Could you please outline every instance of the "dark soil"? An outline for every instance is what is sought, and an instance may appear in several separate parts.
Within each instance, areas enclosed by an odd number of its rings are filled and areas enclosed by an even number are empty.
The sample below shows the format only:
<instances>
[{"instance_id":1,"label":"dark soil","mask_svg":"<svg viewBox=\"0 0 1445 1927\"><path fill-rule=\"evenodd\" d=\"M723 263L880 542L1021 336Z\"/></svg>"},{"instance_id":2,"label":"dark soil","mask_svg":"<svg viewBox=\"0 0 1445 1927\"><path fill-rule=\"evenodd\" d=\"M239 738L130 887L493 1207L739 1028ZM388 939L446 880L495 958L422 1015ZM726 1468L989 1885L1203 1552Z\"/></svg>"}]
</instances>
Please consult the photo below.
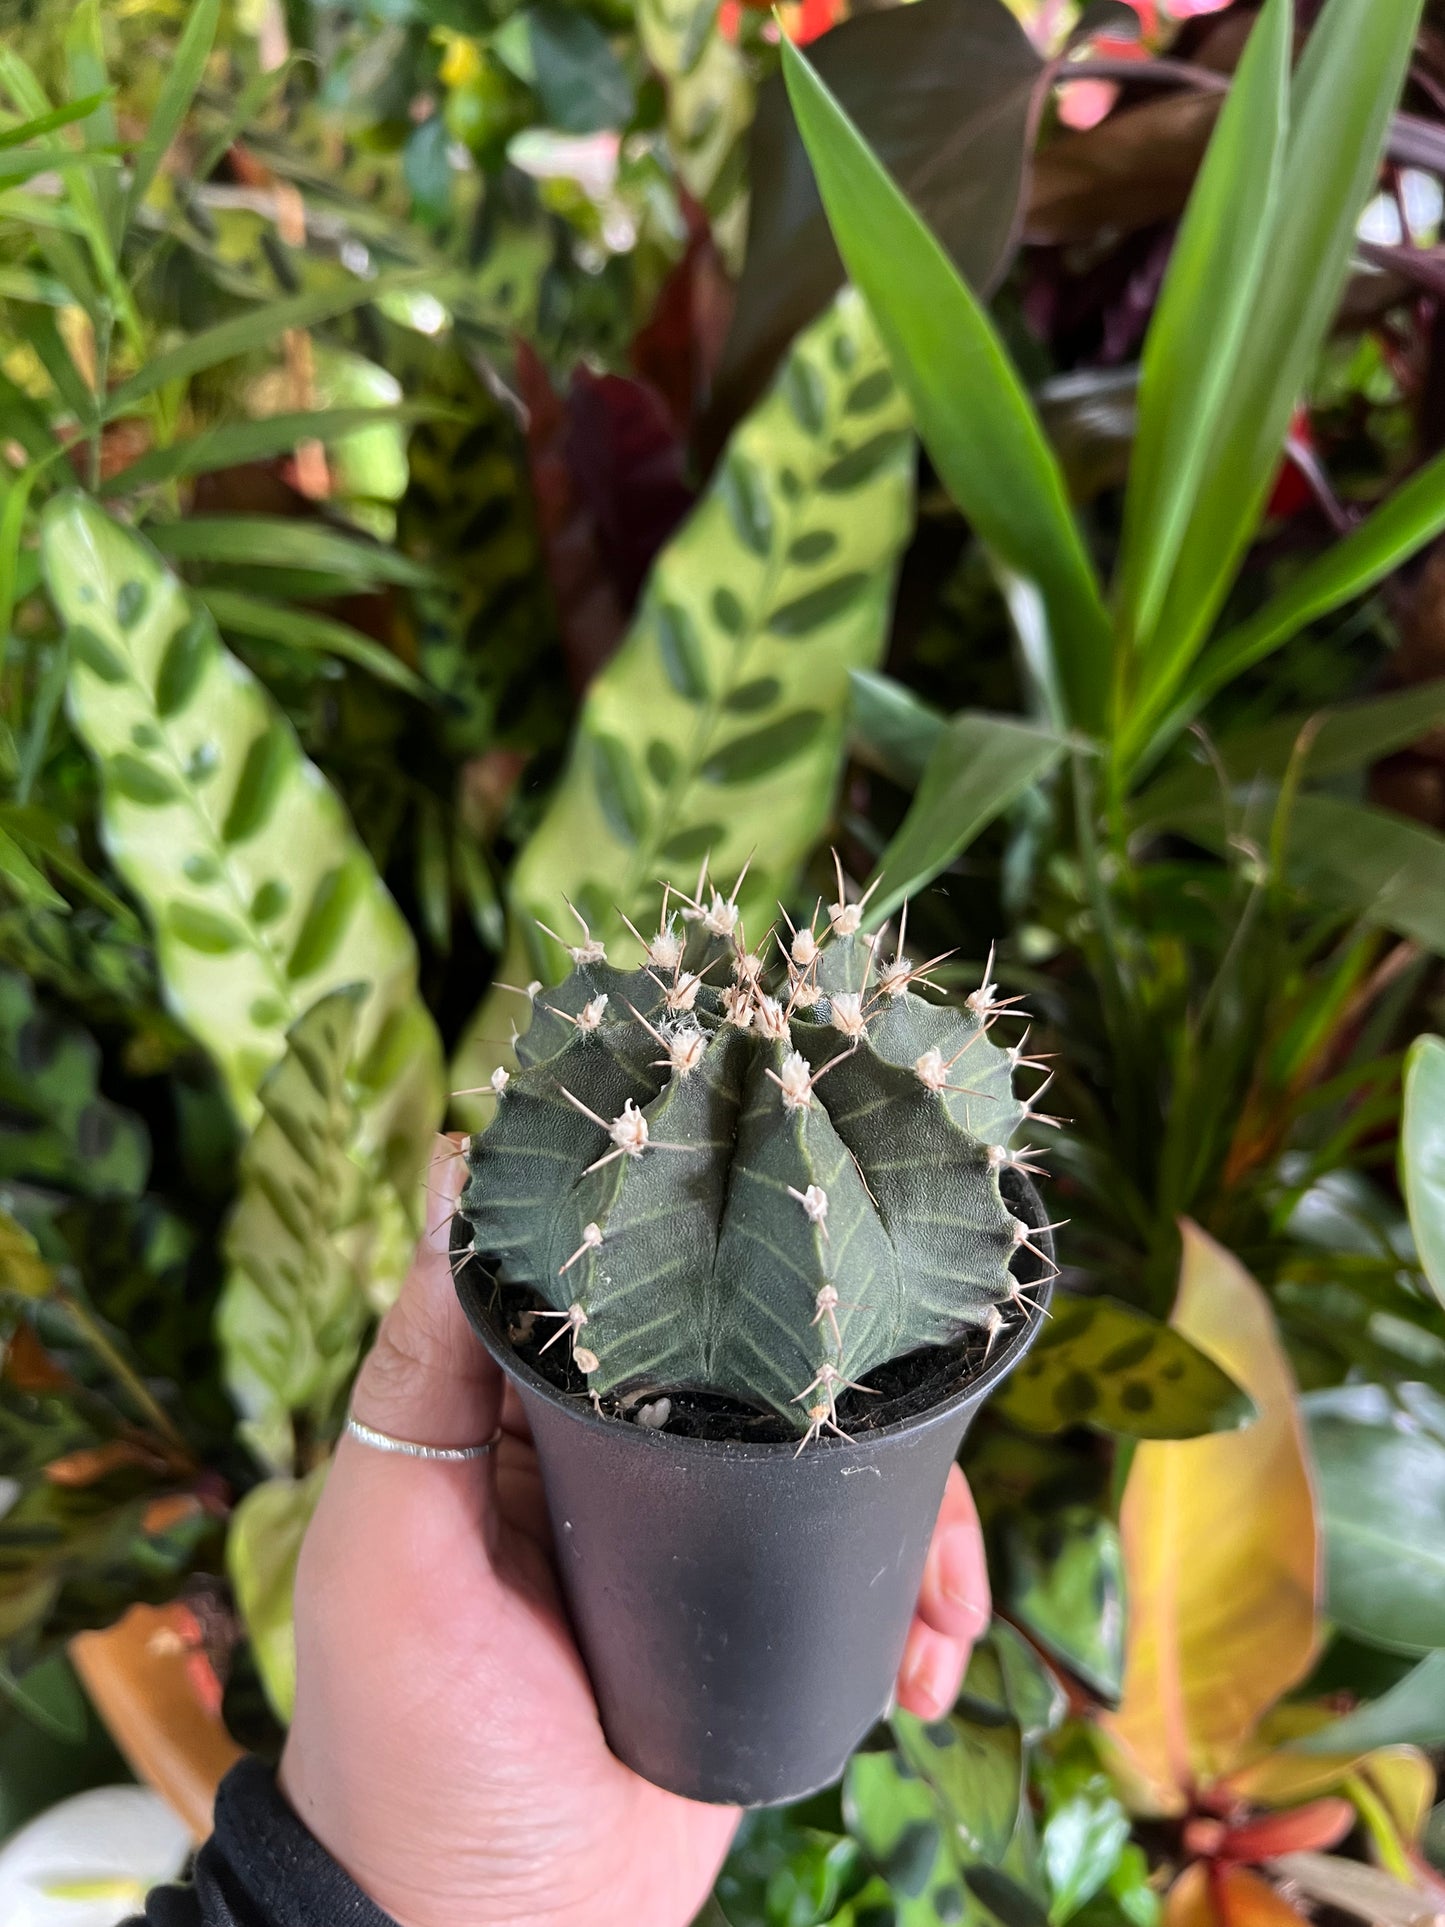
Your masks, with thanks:
<instances>
[{"instance_id":1,"label":"dark soil","mask_svg":"<svg viewBox=\"0 0 1445 1927\"><path fill-rule=\"evenodd\" d=\"M1004 1323L990 1347L982 1330L969 1330L954 1345L915 1352L880 1366L860 1381L869 1391L848 1391L837 1402L837 1423L850 1437L867 1434L931 1408L963 1387L994 1352L1004 1350L1029 1317L1025 1304L1004 1308ZM799 1435L771 1410L754 1408L726 1396L694 1388L659 1385L601 1397L596 1403L603 1414L633 1423L661 1398L670 1401L666 1420L658 1429L677 1436L756 1443L789 1442ZM581 1398L589 1396L586 1377L571 1361L565 1338L549 1345L558 1328L555 1317L537 1321L532 1314L549 1308L532 1288L494 1283L481 1260L467 1266L481 1302L487 1305L519 1358L558 1390ZM1045 1267L1021 1250L1013 1267L1021 1285L1035 1281ZM1030 1199L1021 1192L1009 1202L1026 1219L1038 1221ZM459 1218L454 1236L459 1246L467 1236Z\"/></svg>"}]
</instances>

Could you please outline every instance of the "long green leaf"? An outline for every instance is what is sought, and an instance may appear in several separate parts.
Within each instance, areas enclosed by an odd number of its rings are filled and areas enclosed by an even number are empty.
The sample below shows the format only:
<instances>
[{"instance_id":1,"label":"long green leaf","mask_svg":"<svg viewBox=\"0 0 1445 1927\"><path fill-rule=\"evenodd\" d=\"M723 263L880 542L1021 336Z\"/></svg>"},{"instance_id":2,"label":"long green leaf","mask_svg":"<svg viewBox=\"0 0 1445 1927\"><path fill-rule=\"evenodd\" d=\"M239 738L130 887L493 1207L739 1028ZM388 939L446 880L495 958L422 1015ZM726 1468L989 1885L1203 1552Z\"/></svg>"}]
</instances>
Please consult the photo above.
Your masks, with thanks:
<instances>
[{"instance_id":1,"label":"long green leaf","mask_svg":"<svg viewBox=\"0 0 1445 1927\"><path fill-rule=\"evenodd\" d=\"M947 727L948 718L893 678L878 672L860 670L851 673L852 701L851 749L856 758L910 790L920 782L930 754Z\"/></svg>"},{"instance_id":2,"label":"long green leaf","mask_svg":"<svg viewBox=\"0 0 1445 1927\"><path fill-rule=\"evenodd\" d=\"M1301 795L1290 804L1287 831L1288 882L1321 907L1338 910L1411 939L1445 956L1445 837L1393 813L1322 795ZM1168 825L1216 849L1229 841L1224 799L1219 798L1169 814ZM1257 806L1267 819L1279 806L1279 792L1271 785L1253 793L1242 789L1233 800L1241 807Z\"/></svg>"},{"instance_id":3,"label":"long green leaf","mask_svg":"<svg viewBox=\"0 0 1445 1927\"><path fill-rule=\"evenodd\" d=\"M101 483L101 497L113 497L187 477L286 454L308 439L328 443L375 426L401 426L446 415L444 407L421 403L387 407L361 406L287 412L251 421L220 423L183 439L152 449Z\"/></svg>"},{"instance_id":4,"label":"long green leaf","mask_svg":"<svg viewBox=\"0 0 1445 1927\"><path fill-rule=\"evenodd\" d=\"M351 537L316 520L287 517L236 515L203 515L171 522L150 524L147 532L155 547L170 560L296 570L335 577L342 590L363 590L384 583L420 587L434 582L433 572L382 544Z\"/></svg>"},{"instance_id":5,"label":"long green leaf","mask_svg":"<svg viewBox=\"0 0 1445 1927\"><path fill-rule=\"evenodd\" d=\"M259 1115L258 1083L282 1054L290 1025L321 996L344 983L369 985L358 1040L364 1147L404 1196L421 1165L440 1102L436 1033L416 993L416 958L411 934L354 834L339 800L303 755L291 728L260 684L220 645L209 615L197 610L151 548L81 495L50 502L42 519L42 553L50 595L70 635L70 720L101 770L103 834L113 862L154 925L160 973L172 1008L213 1057L238 1115L249 1124Z\"/></svg>"},{"instance_id":6,"label":"long green leaf","mask_svg":"<svg viewBox=\"0 0 1445 1927\"><path fill-rule=\"evenodd\" d=\"M87 118L105 101L111 97L112 89L103 91L34 116L16 125L0 130L0 151L13 148Z\"/></svg>"},{"instance_id":7,"label":"long green leaf","mask_svg":"<svg viewBox=\"0 0 1445 1927\"><path fill-rule=\"evenodd\" d=\"M183 32L171 54L165 83L151 113L146 134L136 154L122 216L122 229L129 226L147 193L164 156L184 121L212 48L221 0L189 0Z\"/></svg>"},{"instance_id":8,"label":"long green leaf","mask_svg":"<svg viewBox=\"0 0 1445 1927\"><path fill-rule=\"evenodd\" d=\"M565 974L566 953L538 933L537 918L558 929L565 895L620 955L635 954L618 913L641 923L655 919L661 877L694 879L704 858L728 885L753 858L739 903L751 940L760 944L801 862L824 831L843 760L851 669L876 666L885 645L898 558L911 529L915 448L904 405L862 301L850 292L798 339L772 390L735 433L705 498L659 556L627 640L589 689L565 774L510 879L510 944L497 976L513 984ZM515 1000L496 990L473 1019L454 1080L459 1088L484 1084L510 1032Z\"/></svg>"},{"instance_id":9,"label":"long green leaf","mask_svg":"<svg viewBox=\"0 0 1445 1927\"><path fill-rule=\"evenodd\" d=\"M1289 113L1288 94L1292 33L1291 0L1268 0L1248 42L1186 209L1142 357L1138 427L1126 496L1116 609L1123 638L1144 649L1151 643L1172 568L1186 533L1209 452L1211 432L1235 371L1275 213Z\"/></svg>"},{"instance_id":10,"label":"long green leaf","mask_svg":"<svg viewBox=\"0 0 1445 1927\"><path fill-rule=\"evenodd\" d=\"M1445 1743L1445 1651L1432 1652L1381 1697L1290 1744L1290 1751L1311 1754L1361 1754L1377 1748L1405 1744L1432 1747Z\"/></svg>"},{"instance_id":11,"label":"long green leaf","mask_svg":"<svg viewBox=\"0 0 1445 1927\"><path fill-rule=\"evenodd\" d=\"M1220 738L1216 758L1233 782L1282 781L1293 765L1301 777L1317 779L1359 771L1380 758L1416 742L1445 719L1445 679L1313 712L1301 713ZM1185 765L1153 783L1133 804L1130 815L1138 828L1165 824L1219 794L1219 778L1214 761Z\"/></svg>"},{"instance_id":12,"label":"long green leaf","mask_svg":"<svg viewBox=\"0 0 1445 1927\"><path fill-rule=\"evenodd\" d=\"M1136 750L1150 740L1162 744L1183 729L1214 693L1299 633L1304 627L1370 590L1445 529L1445 458L1442 454L1415 474L1343 540L1332 544L1250 619L1207 648L1171 708L1169 690L1161 687L1131 721L1129 741Z\"/></svg>"},{"instance_id":13,"label":"long green leaf","mask_svg":"<svg viewBox=\"0 0 1445 1927\"><path fill-rule=\"evenodd\" d=\"M877 865L883 884L870 907L868 922L875 928L904 901L948 867L976 836L1055 766L1068 742L1056 732L1012 717L964 711L951 720L931 752L911 808Z\"/></svg>"},{"instance_id":14,"label":"long green leaf","mask_svg":"<svg viewBox=\"0 0 1445 1927\"><path fill-rule=\"evenodd\" d=\"M1425 1034L1414 1042L1406 1062L1400 1150L1400 1176L1421 1266L1435 1294L1445 1304L1445 1040Z\"/></svg>"},{"instance_id":15,"label":"long green leaf","mask_svg":"<svg viewBox=\"0 0 1445 1927\"><path fill-rule=\"evenodd\" d=\"M1037 583L1048 611L1070 721L1097 730L1105 720L1111 680L1112 634L1096 576L1070 509L1063 477L1022 384L988 315L806 59L784 40L783 63L789 94L841 255L856 286L865 294L927 449L952 495L987 544L1010 570Z\"/></svg>"},{"instance_id":16,"label":"long green leaf","mask_svg":"<svg viewBox=\"0 0 1445 1927\"><path fill-rule=\"evenodd\" d=\"M1189 661L1212 626L1256 528L1281 456L1289 421L1333 316L1349 262L1359 213L1373 184L1386 132L1407 69L1422 0L1326 0L1297 71L1291 95L1290 131L1275 218L1256 297L1215 426L1207 463L1158 626L1168 645L1169 674Z\"/></svg>"},{"instance_id":17,"label":"long green leaf","mask_svg":"<svg viewBox=\"0 0 1445 1927\"><path fill-rule=\"evenodd\" d=\"M331 655L353 663L386 682L424 700L432 697L427 684L386 648L345 623L309 610L287 607L233 591L206 587L193 592L222 628L230 633L280 644L311 654Z\"/></svg>"},{"instance_id":18,"label":"long green leaf","mask_svg":"<svg viewBox=\"0 0 1445 1927\"><path fill-rule=\"evenodd\" d=\"M109 421L135 412L137 404L161 387L189 380L193 375L232 359L275 345L286 330L309 328L379 299L386 294L428 285L432 278L423 270L408 270L367 281L349 280L270 303L196 334L167 352L156 356L111 394L103 418Z\"/></svg>"}]
</instances>

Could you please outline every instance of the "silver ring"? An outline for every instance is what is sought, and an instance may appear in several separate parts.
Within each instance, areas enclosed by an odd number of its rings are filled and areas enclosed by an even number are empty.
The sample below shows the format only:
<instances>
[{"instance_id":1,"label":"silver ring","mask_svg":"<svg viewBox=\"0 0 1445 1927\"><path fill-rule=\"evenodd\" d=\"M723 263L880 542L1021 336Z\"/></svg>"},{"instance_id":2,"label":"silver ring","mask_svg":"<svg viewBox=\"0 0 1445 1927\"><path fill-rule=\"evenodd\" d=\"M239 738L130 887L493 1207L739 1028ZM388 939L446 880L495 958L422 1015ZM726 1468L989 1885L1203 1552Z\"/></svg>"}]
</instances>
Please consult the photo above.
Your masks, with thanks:
<instances>
[{"instance_id":1,"label":"silver ring","mask_svg":"<svg viewBox=\"0 0 1445 1927\"><path fill-rule=\"evenodd\" d=\"M479 1444L465 1447L437 1447L398 1438L375 1429L352 1416L347 1419L346 1431L361 1443L380 1451L425 1460L457 1463L471 1461L484 1457L495 1449L501 1437L500 1425L487 1440Z\"/></svg>"}]
</instances>

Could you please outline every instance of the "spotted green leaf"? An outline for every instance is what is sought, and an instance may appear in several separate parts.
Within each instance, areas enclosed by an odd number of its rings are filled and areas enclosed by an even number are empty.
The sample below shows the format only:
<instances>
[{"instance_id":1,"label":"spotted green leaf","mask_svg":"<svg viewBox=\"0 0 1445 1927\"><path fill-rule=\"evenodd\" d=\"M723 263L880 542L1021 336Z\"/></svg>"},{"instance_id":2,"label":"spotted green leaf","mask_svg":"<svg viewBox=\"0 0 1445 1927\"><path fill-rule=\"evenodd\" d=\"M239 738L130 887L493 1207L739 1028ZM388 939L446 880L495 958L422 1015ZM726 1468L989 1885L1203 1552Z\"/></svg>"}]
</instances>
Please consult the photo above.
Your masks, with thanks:
<instances>
[{"instance_id":1,"label":"spotted green leaf","mask_svg":"<svg viewBox=\"0 0 1445 1927\"><path fill-rule=\"evenodd\" d=\"M1445 1040L1425 1034L1413 1044L1406 1065L1400 1159L1401 1177L1421 1265L1436 1296L1445 1302Z\"/></svg>"},{"instance_id":2,"label":"spotted green leaf","mask_svg":"<svg viewBox=\"0 0 1445 1927\"><path fill-rule=\"evenodd\" d=\"M231 1518L225 1560L266 1695L279 1720L289 1723L294 1707L296 1665L293 1602L296 1567L302 1540L324 1485L329 1463L323 1463L303 1479L273 1478L247 1492Z\"/></svg>"},{"instance_id":3,"label":"spotted green leaf","mask_svg":"<svg viewBox=\"0 0 1445 1927\"><path fill-rule=\"evenodd\" d=\"M537 918L553 926L564 896L626 954L620 911L640 922L655 917L659 876L692 871L707 857L715 876L731 880L753 858L741 903L747 927L761 938L798 865L824 829L842 758L850 698L849 671L876 666L883 650L898 556L911 528L913 445L906 415L861 302L847 294L797 341L774 388L737 431L707 495L655 564L638 616L623 646L590 689L564 779L512 874L512 932L500 979L516 983L563 975L566 955L538 933ZM511 1029L508 1005L495 994L474 1019L455 1082L464 1087L484 1083Z\"/></svg>"},{"instance_id":4,"label":"spotted green leaf","mask_svg":"<svg viewBox=\"0 0 1445 1927\"><path fill-rule=\"evenodd\" d=\"M1053 1314L1029 1355L994 1397L995 1408L1030 1431L1051 1432L1081 1423L1139 1438L1187 1438L1237 1428L1255 1415L1251 1400L1210 1358L1172 1328L1114 1300L1055 1297Z\"/></svg>"},{"instance_id":5,"label":"spotted green leaf","mask_svg":"<svg viewBox=\"0 0 1445 1927\"><path fill-rule=\"evenodd\" d=\"M754 87L748 62L742 50L719 29L717 0L638 0L637 29L648 63L663 79L666 90L668 141L679 177L690 194L710 212L712 232L734 271L740 266L747 221L747 197L740 148L753 116Z\"/></svg>"},{"instance_id":6,"label":"spotted green leaf","mask_svg":"<svg viewBox=\"0 0 1445 1927\"><path fill-rule=\"evenodd\" d=\"M0 969L0 1177L52 1185L89 1197L134 1197L142 1190L149 1165L149 1143L141 1120L99 1094L100 1049L88 1032L42 1007L31 984L16 972Z\"/></svg>"},{"instance_id":7,"label":"spotted green leaf","mask_svg":"<svg viewBox=\"0 0 1445 1927\"><path fill-rule=\"evenodd\" d=\"M287 1030L309 1005L342 983L366 985L356 1036L362 1146L379 1158L393 1183L411 1186L439 1106L438 1051L434 1028L416 993L416 959L410 932L356 837L338 800L300 750L293 731L258 681L222 647L209 615L197 608L151 548L83 497L71 493L46 506L41 551L51 598L68 629L71 660L68 700L72 723L101 769L103 834L113 862L151 917L163 983L173 1010L213 1056L237 1112L248 1126L259 1117L258 1085L282 1053Z\"/></svg>"},{"instance_id":8,"label":"spotted green leaf","mask_svg":"<svg viewBox=\"0 0 1445 1927\"><path fill-rule=\"evenodd\" d=\"M1048 1513L1019 1512L1006 1522L1007 1603L1011 1613L1043 1647L1093 1690L1115 1703L1121 1689L1124 1654L1123 1560L1114 1522L1085 1505L1073 1505Z\"/></svg>"},{"instance_id":9,"label":"spotted green leaf","mask_svg":"<svg viewBox=\"0 0 1445 1927\"><path fill-rule=\"evenodd\" d=\"M310 1439L334 1434L342 1399L355 1368L371 1313L366 1284L379 1246L386 1254L397 1206L391 1187L371 1185L352 1151L360 1128L355 1093L348 1079L364 988L348 985L319 1000L289 1031L284 1056L260 1086L261 1118L242 1155L240 1192L223 1241L228 1270L216 1321L227 1386L242 1416L241 1435L268 1470L289 1471L295 1463L297 1421Z\"/></svg>"}]
</instances>

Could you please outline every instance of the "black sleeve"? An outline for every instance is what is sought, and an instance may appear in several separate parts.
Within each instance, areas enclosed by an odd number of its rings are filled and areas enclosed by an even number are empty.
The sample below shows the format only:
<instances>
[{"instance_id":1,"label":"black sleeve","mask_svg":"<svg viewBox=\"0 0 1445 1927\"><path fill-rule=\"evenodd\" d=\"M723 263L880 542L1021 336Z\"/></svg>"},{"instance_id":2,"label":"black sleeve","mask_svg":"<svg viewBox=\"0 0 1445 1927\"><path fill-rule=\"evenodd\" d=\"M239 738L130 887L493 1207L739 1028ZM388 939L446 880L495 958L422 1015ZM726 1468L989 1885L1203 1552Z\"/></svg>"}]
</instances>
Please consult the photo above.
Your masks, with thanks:
<instances>
[{"instance_id":1,"label":"black sleeve","mask_svg":"<svg viewBox=\"0 0 1445 1927\"><path fill-rule=\"evenodd\" d=\"M364 1895L307 1830L278 1791L270 1768L249 1757L230 1770L217 1793L214 1835L198 1853L191 1885L159 1887L150 1894L144 1916L127 1927L396 1927L396 1923Z\"/></svg>"}]
</instances>

